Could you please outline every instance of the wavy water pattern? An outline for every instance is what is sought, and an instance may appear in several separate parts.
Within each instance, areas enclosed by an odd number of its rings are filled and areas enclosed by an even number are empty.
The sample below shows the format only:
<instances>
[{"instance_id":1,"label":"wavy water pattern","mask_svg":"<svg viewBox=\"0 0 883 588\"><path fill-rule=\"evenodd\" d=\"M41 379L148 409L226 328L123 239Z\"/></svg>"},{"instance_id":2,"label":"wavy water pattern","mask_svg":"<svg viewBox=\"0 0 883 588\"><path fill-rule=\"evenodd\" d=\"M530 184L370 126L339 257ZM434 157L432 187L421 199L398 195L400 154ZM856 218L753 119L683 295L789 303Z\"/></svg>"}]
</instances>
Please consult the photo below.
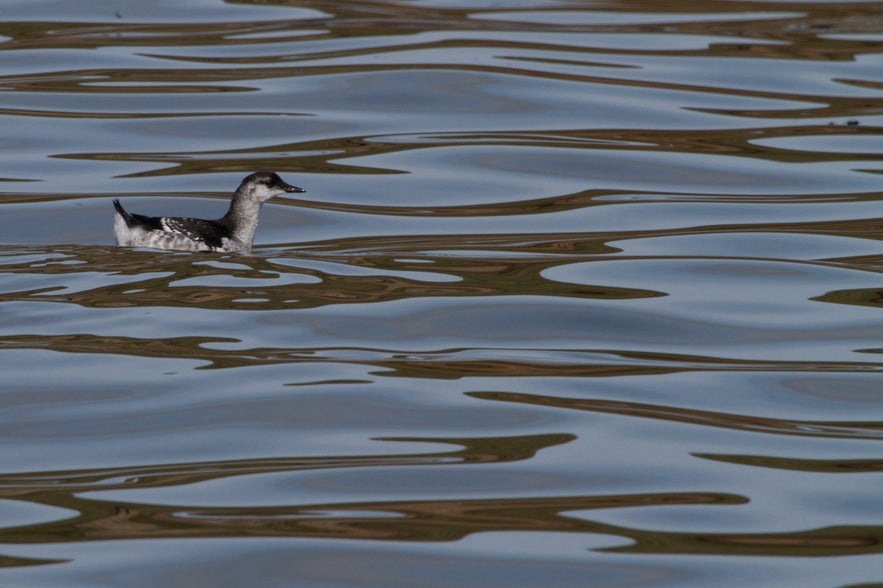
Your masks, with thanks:
<instances>
[{"instance_id":1,"label":"wavy water pattern","mask_svg":"<svg viewBox=\"0 0 883 588\"><path fill-rule=\"evenodd\" d=\"M876 2L632 1L605 3L550 0L283 1L33 2L4 2L0 24L0 315L0 584L12 586L726 586L871 586L881 582L883 372L883 106L883 9ZM252 256L118 248L113 242L111 197L142 213L218 217L242 176L269 168L308 191L265 205Z\"/></svg>"}]
</instances>

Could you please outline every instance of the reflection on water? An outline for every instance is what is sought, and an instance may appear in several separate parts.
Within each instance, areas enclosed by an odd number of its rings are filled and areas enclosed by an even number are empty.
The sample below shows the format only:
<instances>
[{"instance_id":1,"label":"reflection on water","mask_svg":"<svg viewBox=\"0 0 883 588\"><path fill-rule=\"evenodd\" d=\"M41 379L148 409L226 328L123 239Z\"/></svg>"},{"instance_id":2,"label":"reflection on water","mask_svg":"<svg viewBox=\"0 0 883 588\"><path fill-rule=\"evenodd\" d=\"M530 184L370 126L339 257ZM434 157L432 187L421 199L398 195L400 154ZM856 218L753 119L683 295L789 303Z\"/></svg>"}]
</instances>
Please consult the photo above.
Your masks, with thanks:
<instances>
[{"instance_id":1,"label":"reflection on water","mask_svg":"<svg viewBox=\"0 0 883 588\"><path fill-rule=\"evenodd\" d=\"M883 12L878 3L708 2L590 4L548 1L288 2L100 2L78 5L8 2L0 26L0 110L6 140L0 175L0 452L0 583L11 585L228 585L440 586L713 585L866 585L880 580L880 369L883 285L881 248L881 36ZM252 257L131 250L113 246L110 197L122 197L144 213L215 217L242 176L258 169L276 170L309 190L302 198L279 198L265 206Z\"/></svg>"}]
</instances>

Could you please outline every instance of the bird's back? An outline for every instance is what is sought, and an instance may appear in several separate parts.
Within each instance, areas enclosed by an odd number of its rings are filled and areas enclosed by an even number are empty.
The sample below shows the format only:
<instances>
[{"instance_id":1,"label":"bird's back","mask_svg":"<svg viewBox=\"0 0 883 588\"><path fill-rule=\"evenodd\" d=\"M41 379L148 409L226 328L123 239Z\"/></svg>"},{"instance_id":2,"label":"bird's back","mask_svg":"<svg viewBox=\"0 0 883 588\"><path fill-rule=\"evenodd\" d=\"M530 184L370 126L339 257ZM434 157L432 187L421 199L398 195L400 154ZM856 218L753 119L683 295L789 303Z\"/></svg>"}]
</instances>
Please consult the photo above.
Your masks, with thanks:
<instances>
[{"instance_id":1,"label":"bird's back","mask_svg":"<svg viewBox=\"0 0 883 588\"><path fill-rule=\"evenodd\" d=\"M116 198L113 202L115 208L114 231L118 244L122 246L144 247L190 251L215 251L228 249L226 241L230 238L230 229L221 221L181 217L155 217L127 212Z\"/></svg>"}]
</instances>

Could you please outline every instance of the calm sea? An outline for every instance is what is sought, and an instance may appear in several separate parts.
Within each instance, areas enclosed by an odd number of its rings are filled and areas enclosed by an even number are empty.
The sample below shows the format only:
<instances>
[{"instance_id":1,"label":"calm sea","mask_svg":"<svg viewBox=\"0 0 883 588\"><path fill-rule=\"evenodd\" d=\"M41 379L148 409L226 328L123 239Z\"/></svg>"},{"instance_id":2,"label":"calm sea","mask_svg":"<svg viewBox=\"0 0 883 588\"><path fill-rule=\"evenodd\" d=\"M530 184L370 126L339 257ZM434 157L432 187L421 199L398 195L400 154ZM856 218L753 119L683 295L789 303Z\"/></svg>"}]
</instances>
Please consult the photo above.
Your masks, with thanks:
<instances>
[{"instance_id":1,"label":"calm sea","mask_svg":"<svg viewBox=\"0 0 883 588\"><path fill-rule=\"evenodd\" d=\"M357 1L4 0L0 15L0 585L7 587L612 587L879 586L883 581L883 49L883 5L877 2L463 0ZM163 252L114 245L111 198L140 213L217 218L242 177L263 168L308 191L265 205L252 256Z\"/></svg>"}]
</instances>

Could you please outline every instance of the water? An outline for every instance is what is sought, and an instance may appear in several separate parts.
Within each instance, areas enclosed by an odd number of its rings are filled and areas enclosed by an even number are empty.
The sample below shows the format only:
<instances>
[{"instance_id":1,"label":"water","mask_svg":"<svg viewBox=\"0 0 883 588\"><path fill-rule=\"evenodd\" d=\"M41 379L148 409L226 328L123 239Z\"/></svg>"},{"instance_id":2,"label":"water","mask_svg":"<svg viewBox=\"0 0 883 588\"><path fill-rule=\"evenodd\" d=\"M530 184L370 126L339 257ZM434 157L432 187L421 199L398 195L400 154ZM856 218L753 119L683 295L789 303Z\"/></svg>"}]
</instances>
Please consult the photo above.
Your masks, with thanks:
<instances>
[{"instance_id":1,"label":"water","mask_svg":"<svg viewBox=\"0 0 883 588\"><path fill-rule=\"evenodd\" d=\"M882 582L883 288L881 245L883 10L878 3L488 1L225 3L215 0L4 3L0 29L0 113L4 137L0 169L0 584L7 586L842 586ZM111 196L140 213L217 217L242 176L269 168L308 192L264 207L253 257L127 250L113 244Z\"/></svg>"}]
</instances>

